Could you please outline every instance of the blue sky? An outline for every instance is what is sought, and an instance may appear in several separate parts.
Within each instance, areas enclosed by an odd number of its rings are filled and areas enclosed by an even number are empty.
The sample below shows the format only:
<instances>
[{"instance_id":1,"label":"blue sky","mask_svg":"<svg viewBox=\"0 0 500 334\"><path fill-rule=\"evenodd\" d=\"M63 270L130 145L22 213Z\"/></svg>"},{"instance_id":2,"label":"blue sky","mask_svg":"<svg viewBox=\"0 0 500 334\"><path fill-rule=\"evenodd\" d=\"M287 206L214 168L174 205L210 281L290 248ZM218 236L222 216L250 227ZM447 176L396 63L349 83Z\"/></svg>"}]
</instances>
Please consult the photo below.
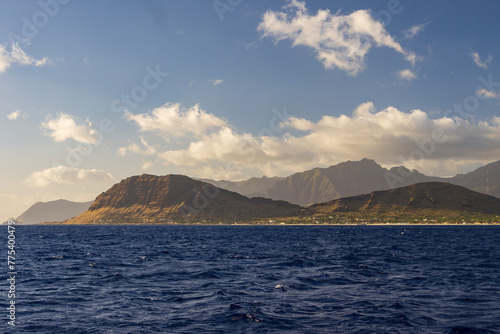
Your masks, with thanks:
<instances>
[{"instance_id":1,"label":"blue sky","mask_svg":"<svg viewBox=\"0 0 500 334\"><path fill-rule=\"evenodd\" d=\"M0 198L4 204L0 212L2 219L16 216L34 202L58 199L90 200L116 182L131 175L181 173L196 177L242 179L254 176L288 175L295 172L368 157L387 167L402 165L433 175L450 175L467 172L489 161L500 160L500 72L500 45L497 41L499 2L408 1L255 1L235 0L205 1L98 1L39 0L3 2L0 17L0 121L2 158Z\"/></svg>"}]
</instances>

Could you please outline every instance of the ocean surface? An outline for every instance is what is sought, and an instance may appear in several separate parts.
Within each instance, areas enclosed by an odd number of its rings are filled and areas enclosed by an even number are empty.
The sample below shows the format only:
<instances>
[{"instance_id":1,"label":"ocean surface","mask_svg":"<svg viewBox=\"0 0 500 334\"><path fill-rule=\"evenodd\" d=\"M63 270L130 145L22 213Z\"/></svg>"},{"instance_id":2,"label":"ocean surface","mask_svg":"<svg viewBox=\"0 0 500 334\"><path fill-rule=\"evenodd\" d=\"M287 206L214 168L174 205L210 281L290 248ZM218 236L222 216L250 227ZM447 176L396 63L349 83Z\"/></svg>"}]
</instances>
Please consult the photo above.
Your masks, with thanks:
<instances>
[{"instance_id":1,"label":"ocean surface","mask_svg":"<svg viewBox=\"0 0 500 334\"><path fill-rule=\"evenodd\" d=\"M16 231L16 327L7 325L7 301L3 298L1 331L8 333L315 333L500 333L500 226L17 226ZM7 245L6 226L3 236Z\"/></svg>"}]
</instances>

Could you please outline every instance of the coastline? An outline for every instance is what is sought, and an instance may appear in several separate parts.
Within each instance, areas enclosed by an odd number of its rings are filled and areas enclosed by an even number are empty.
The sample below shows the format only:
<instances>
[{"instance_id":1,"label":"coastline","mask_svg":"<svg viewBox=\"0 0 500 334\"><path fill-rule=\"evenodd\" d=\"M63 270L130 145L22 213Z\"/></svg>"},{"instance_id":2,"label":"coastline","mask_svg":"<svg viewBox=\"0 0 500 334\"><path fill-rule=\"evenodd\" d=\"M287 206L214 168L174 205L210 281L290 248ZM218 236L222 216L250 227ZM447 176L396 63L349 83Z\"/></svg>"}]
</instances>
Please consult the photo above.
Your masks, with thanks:
<instances>
[{"instance_id":1,"label":"coastline","mask_svg":"<svg viewBox=\"0 0 500 334\"><path fill-rule=\"evenodd\" d=\"M342 223L343 224L325 223L317 224L305 223L287 224L289 223L271 224L241 223L235 223L231 224L227 223L218 224L196 223L187 224L175 223L96 223L76 224L54 223L28 224L22 224L22 226L500 226L500 222L493 222L491 223L464 223L460 224L456 223L451 223L447 224L441 223L389 223L352 224Z\"/></svg>"}]
</instances>

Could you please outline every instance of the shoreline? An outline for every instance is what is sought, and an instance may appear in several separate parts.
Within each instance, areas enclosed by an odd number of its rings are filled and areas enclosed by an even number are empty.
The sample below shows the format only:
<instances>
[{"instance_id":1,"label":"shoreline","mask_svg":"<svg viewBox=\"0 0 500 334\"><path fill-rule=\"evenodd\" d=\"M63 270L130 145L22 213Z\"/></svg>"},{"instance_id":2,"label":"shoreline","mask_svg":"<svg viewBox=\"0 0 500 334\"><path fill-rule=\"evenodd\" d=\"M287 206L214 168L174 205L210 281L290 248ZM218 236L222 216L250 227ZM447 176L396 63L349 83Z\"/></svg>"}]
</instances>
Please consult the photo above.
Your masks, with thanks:
<instances>
[{"instance_id":1,"label":"shoreline","mask_svg":"<svg viewBox=\"0 0 500 334\"><path fill-rule=\"evenodd\" d=\"M108 223L110 224L100 223L74 224L54 223L26 224L19 224L15 226L500 226L500 222L496 222L492 223L476 223L454 224L447 224L431 223L427 224L411 223L387 223L359 224L307 224L303 224L299 223L295 224L255 224L251 223L221 224L205 224L207 223L181 224L155 223L151 224L145 223Z\"/></svg>"}]
</instances>

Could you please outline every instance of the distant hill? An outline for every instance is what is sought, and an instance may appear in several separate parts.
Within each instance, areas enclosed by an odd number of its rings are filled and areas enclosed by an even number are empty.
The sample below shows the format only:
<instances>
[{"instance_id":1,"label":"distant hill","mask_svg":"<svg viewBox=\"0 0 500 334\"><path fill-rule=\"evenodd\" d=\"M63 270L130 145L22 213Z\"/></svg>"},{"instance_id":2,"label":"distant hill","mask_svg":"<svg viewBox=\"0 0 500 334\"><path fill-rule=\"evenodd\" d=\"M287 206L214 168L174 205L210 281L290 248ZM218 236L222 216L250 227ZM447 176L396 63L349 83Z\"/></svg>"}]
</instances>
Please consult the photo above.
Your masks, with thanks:
<instances>
[{"instance_id":1,"label":"distant hill","mask_svg":"<svg viewBox=\"0 0 500 334\"><path fill-rule=\"evenodd\" d=\"M364 159L360 161L349 161L325 168L316 168L305 172L297 173L285 178L276 177L270 178L264 177L235 182L206 180L195 180L179 175L172 175L174 184L178 184L183 177L190 180L187 187L205 189L208 183L214 185L218 189L222 188L249 197L262 197L303 206L326 202L336 199L359 195L426 182L445 182L467 188L482 193L486 193L486 175L488 170L489 182L489 194L496 197L500 198L500 160L466 174L462 174L449 178L444 178L427 176L415 170L411 171L403 167L394 167L389 170L379 165L374 160ZM180 203L163 203L160 198L147 203L132 203L135 209L117 209L112 206L107 207L105 215L98 217L109 217L128 217L132 219L154 219L160 215L166 219L187 217L179 211L191 208L192 200L203 202L203 196L189 193L177 192ZM254 204L246 202L240 211L235 209L243 199L237 199L234 194L230 196L224 193L223 197L228 196L232 198L226 203L216 200L210 201L210 205L202 210L191 210L187 216L192 217L229 218L240 219L261 216L270 218L274 211L269 209L269 202L262 202L261 207L265 211L256 213L249 208ZM63 213L59 216L44 216L36 212L34 220L29 219L23 214L18 219L35 223L46 221L59 221L75 216L84 210L75 212L70 209L64 209L63 205L46 211L52 213ZM97 216L97 211L102 210L97 205L92 210L92 215L88 213L85 219ZM154 176L143 175L130 178L142 178ZM282 215L288 215L285 209ZM146 188L140 191L147 193ZM159 208L156 203L162 203ZM133 210L139 211L132 214ZM117 211L116 215L111 213Z\"/></svg>"},{"instance_id":2,"label":"distant hill","mask_svg":"<svg viewBox=\"0 0 500 334\"><path fill-rule=\"evenodd\" d=\"M294 174L279 181L269 188L265 190L252 195L278 200L283 200L299 205L306 206L335 199L370 193L374 191L390 189L425 182L446 182L462 186L475 191L486 193L486 167L482 167L472 172L450 178L433 177L425 175L415 170L411 171L404 167L394 167L389 170L379 165L374 160L364 159L360 161L349 161L325 168L317 168L307 171ZM489 194L500 198L500 161L488 165L490 187Z\"/></svg>"},{"instance_id":3,"label":"distant hill","mask_svg":"<svg viewBox=\"0 0 500 334\"><path fill-rule=\"evenodd\" d=\"M364 159L360 161L349 161L325 168L317 168L290 176L276 183L270 188L255 195L278 200L284 200L296 204L305 206L317 203L329 201L334 199L368 193L378 190L385 190L390 188L387 178L387 174L388 170L378 165L374 160ZM414 183L432 181L436 178L428 177L415 171L411 172L401 166L405 173L404 175L411 175L396 186L402 186ZM398 172L397 168L390 170L394 173Z\"/></svg>"},{"instance_id":4,"label":"distant hill","mask_svg":"<svg viewBox=\"0 0 500 334\"><path fill-rule=\"evenodd\" d=\"M426 182L389 190L373 192L369 194L361 195L334 200L324 203L312 205L309 209L315 212L322 213L343 213L352 212L386 214L395 213L400 214L405 213L409 214L430 213L439 215L441 213L458 213L462 212L471 213L494 214L500 214L500 199L473 191L463 187L447 183L437 182Z\"/></svg>"},{"instance_id":5,"label":"distant hill","mask_svg":"<svg viewBox=\"0 0 500 334\"><path fill-rule=\"evenodd\" d=\"M208 179L195 179L197 180L211 184L223 189L236 192L245 196L250 196L261 192L272 187L276 183L285 178L281 177L268 177L264 176L260 178L253 177L247 180L241 181L228 181L226 180L216 181Z\"/></svg>"},{"instance_id":6,"label":"distant hill","mask_svg":"<svg viewBox=\"0 0 500 334\"><path fill-rule=\"evenodd\" d=\"M45 222L61 222L65 220L79 215L87 210L94 201L84 202L76 202L60 199L60 200L45 202L37 202L20 215L16 220L25 224L37 224Z\"/></svg>"},{"instance_id":7,"label":"distant hill","mask_svg":"<svg viewBox=\"0 0 500 334\"><path fill-rule=\"evenodd\" d=\"M12 219L14 221L14 225L28 225L28 224ZM2 222L1 225L9 225L8 222L9 224L9 220Z\"/></svg>"},{"instance_id":8,"label":"distant hill","mask_svg":"<svg viewBox=\"0 0 500 334\"><path fill-rule=\"evenodd\" d=\"M286 202L260 198L249 198L237 193L216 187L207 183L195 180L183 175L175 175L157 176L144 174L139 176L133 176L123 180L97 197L95 201L86 212L66 222L72 224L98 222L120 222L141 223L147 221L175 220L180 222L199 221L203 219L228 219L232 220L294 216L298 214L303 208Z\"/></svg>"}]
</instances>

